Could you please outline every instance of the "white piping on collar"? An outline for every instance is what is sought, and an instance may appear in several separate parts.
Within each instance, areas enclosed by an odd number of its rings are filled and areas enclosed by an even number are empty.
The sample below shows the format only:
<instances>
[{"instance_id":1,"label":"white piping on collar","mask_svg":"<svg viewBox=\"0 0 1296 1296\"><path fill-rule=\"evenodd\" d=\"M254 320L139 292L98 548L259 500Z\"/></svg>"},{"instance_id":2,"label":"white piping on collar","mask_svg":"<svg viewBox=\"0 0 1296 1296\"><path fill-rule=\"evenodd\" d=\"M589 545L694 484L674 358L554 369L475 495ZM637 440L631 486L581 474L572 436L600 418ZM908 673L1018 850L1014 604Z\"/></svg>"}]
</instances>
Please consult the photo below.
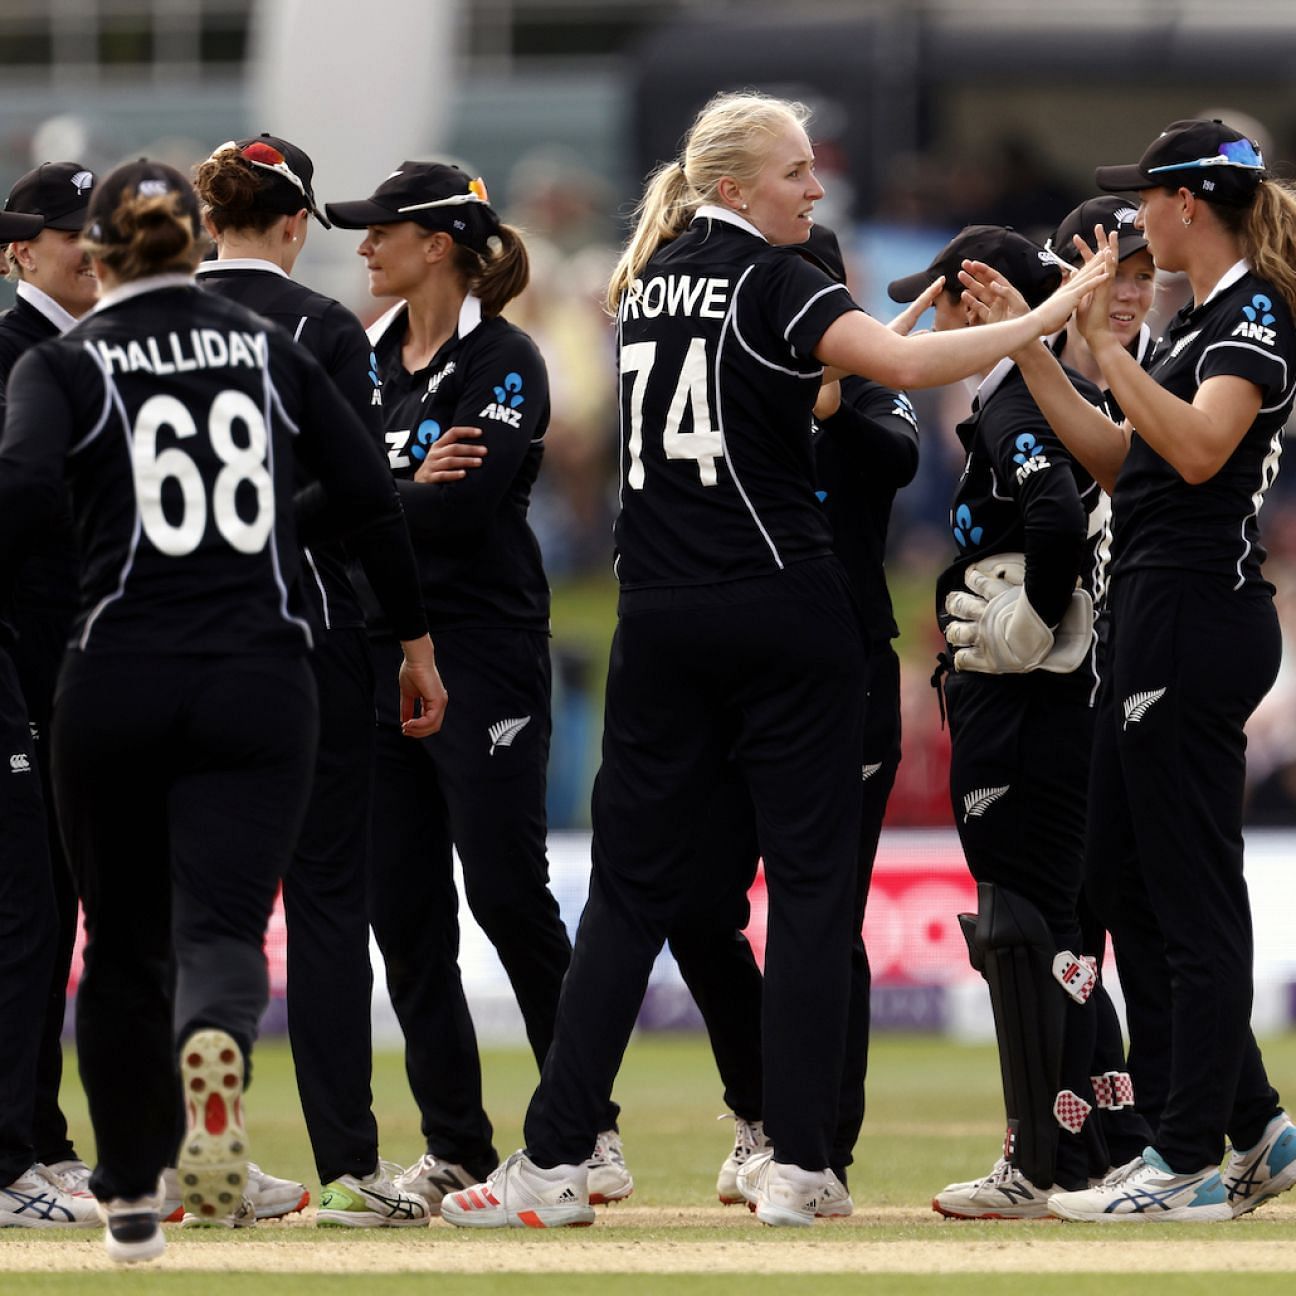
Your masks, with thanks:
<instances>
[{"instance_id":1,"label":"white piping on collar","mask_svg":"<svg viewBox=\"0 0 1296 1296\"><path fill-rule=\"evenodd\" d=\"M739 227L766 242L768 241L758 228L747 219L727 208L714 204L707 203L699 206L695 212L693 219L695 221L701 218L720 221Z\"/></svg>"},{"instance_id":2,"label":"white piping on collar","mask_svg":"<svg viewBox=\"0 0 1296 1296\"><path fill-rule=\"evenodd\" d=\"M368 327L366 331L371 346L376 347L397 321L403 317L408 308L408 303L402 299L389 309ZM459 310L456 329L457 337L461 340L473 331L482 321L482 311L480 299L469 293L464 299Z\"/></svg>"},{"instance_id":3,"label":"white piping on collar","mask_svg":"<svg viewBox=\"0 0 1296 1296\"><path fill-rule=\"evenodd\" d=\"M185 271L148 276L122 284L103 294L88 314L94 314L123 301L151 292L180 287L194 287L193 276Z\"/></svg>"},{"instance_id":4,"label":"white piping on collar","mask_svg":"<svg viewBox=\"0 0 1296 1296\"><path fill-rule=\"evenodd\" d=\"M1204 300L1202 306L1206 305L1245 275L1250 272L1250 268L1244 259L1240 259L1227 269Z\"/></svg>"},{"instance_id":5,"label":"white piping on collar","mask_svg":"<svg viewBox=\"0 0 1296 1296\"><path fill-rule=\"evenodd\" d=\"M16 295L26 301L55 327L61 335L77 323L77 319L48 294L41 289L24 280L17 285Z\"/></svg>"},{"instance_id":6,"label":"white piping on collar","mask_svg":"<svg viewBox=\"0 0 1296 1296\"><path fill-rule=\"evenodd\" d=\"M1015 364L1009 357L1004 357L988 372L976 389L974 395L984 404L1007 378Z\"/></svg>"},{"instance_id":7,"label":"white piping on collar","mask_svg":"<svg viewBox=\"0 0 1296 1296\"><path fill-rule=\"evenodd\" d=\"M195 272L199 275L210 274L228 270L270 272L285 278L290 277L282 267L275 263L264 258L224 258L200 263Z\"/></svg>"}]
</instances>

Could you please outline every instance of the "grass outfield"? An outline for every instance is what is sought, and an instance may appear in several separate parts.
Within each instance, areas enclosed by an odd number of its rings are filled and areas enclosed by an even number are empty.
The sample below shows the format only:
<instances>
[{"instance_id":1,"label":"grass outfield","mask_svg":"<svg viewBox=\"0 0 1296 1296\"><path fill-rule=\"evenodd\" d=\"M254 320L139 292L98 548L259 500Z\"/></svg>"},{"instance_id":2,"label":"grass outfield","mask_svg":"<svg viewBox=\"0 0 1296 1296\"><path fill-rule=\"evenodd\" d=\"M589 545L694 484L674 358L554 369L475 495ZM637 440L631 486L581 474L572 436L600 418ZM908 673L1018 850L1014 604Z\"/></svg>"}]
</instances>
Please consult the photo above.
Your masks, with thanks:
<instances>
[{"instance_id":1,"label":"grass outfield","mask_svg":"<svg viewBox=\"0 0 1296 1296\"><path fill-rule=\"evenodd\" d=\"M1244 1281L1248 1293L1291 1292L1296 1268L1296 1203L1274 1203L1241 1222L1210 1226L1093 1226L1052 1222L967 1224L942 1220L929 1211L930 1195L945 1183L986 1171L1002 1136L997 1064L992 1049L955 1046L940 1040L884 1037L874 1045L868 1116L850 1179L857 1215L808 1230L763 1230L745 1210L715 1204L714 1175L731 1139L710 1054L698 1037L641 1037L631 1046L618 1088L627 1158L637 1181L632 1201L600 1211L598 1224L589 1230L467 1232L434 1222L429 1229L322 1233L300 1218L233 1234L168 1230L168 1252L159 1264L142 1270L106 1271L98 1232L0 1231L0 1293L208 1293L413 1293L503 1293L703 1296L740 1287L759 1296L811 1291L828 1296L862 1289L906 1295L1029 1291L1034 1296L1109 1296L1114 1292L1218 1293ZM248 1105L254 1157L272 1173L301 1178L318 1194L285 1046L260 1046ZM529 1053L493 1049L484 1055L487 1098L502 1153L519 1145L521 1114L536 1077ZM374 1088L385 1157L407 1163L422 1149L399 1055L384 1052L376 1060ZM1265 1056L1279 1092L1296 1093L1296 1035L1266 1041ZM73 1078L66 1105L83 1152L91 1148L84 1106Z\"/></svg>"}]
</instances>

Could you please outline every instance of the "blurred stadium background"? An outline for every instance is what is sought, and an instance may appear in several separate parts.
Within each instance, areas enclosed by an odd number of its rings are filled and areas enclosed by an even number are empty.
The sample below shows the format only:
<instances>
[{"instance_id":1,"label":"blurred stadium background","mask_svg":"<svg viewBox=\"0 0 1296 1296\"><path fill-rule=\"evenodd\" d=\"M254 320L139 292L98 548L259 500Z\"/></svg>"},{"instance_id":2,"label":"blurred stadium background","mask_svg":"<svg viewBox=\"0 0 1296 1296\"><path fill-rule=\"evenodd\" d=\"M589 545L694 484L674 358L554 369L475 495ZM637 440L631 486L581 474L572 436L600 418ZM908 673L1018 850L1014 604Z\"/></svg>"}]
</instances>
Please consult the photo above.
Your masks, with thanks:
<instances>
[{"instance_id":1,"label":"blurred stadium background","mask_svg":"<svg viewBox=\"0 0 1296 1296\"><path fill-rule=\"evenodd\" d=\"M311 152L321 201L364 196L404 157L450 157L486 179L497 207L529 234L534 285L509 314L535 334L549 363L555 410L532 514L554 588L555 722L550 799L555 887L573 924L584 898L589 786L597 760L602 679L614 615L609 528L615 503L615 426L611 334L597 301L645 171L673 152L692 114L716 89L754 86L810 102L821 177L829 191L820 211L848 248L856 297L885 319L885 283L922 265L965 222L1008 223L1041 238L1090 190L1094 164L1135 158L1162 125L1181 116L1222 116L1257 133L1280 174L1296 154L1296 20L1289 0L1091 0L1083 6L1026 0L799 0L642 0L0 0L0 185L42 160L77 159L98 170L144 154L187 168L225 140L270 129ZM989 1029L952 915L973 897L953 834L946 791L947 744L928 682L937 640L931 606L932 580L950 552L946 506L962 457L950 430L967 405L962 391L921 393L923 469L897 504L890 560L905 666L905 758L892 802L868 926L879 982L878 1021L974 1033ZM1252 725L1250 819L1256 828L1249 869L1259 925L1258 1017L1267 1030L1290 1022L1296 997L1296 961L1274 924L1293 911L1289 837L1279 830L1296 826L1296 656L1289 651L1282 677ZM297 273L372 320L384 305L367 297L353 233L315 229ZM1296 633L1296 472L1288 471L1270 494L1261 517L1285 623ZM464 975L486 1035L508 1037L517 1025L491 949L472 931L465 934ZM663 962L644 1022L687 1023L681 988Z\"/></svg>"}]
</instances>

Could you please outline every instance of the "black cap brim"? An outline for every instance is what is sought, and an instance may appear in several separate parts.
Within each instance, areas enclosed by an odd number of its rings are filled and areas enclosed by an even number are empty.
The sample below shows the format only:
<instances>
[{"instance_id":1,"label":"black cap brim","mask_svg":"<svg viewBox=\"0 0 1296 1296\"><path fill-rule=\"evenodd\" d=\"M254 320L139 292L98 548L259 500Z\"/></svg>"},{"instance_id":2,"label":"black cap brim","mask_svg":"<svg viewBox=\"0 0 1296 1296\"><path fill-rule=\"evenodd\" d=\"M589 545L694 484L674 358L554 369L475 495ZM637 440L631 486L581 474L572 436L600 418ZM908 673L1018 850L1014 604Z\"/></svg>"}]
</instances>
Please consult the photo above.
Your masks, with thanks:
<instances>
[{"instance_id":1,"label":"black cap brim","mask_svg":"<svg viewBox=\"0 0 1296 1296\"><path fill-rule=\"evenodd\" d=\"M11 212L0 212L0 243L4 243L35 238L45 226L45 218L38 214Z\"/></svg>"},{"instance_id":2,"label":"black cap brim","mask_svg":"<svg viewBox=\"0 0 1296 1296\"><path fill-rule=\"evenodd\" d=\"M325 210L333 225L343 229L364 229L372 225L393 224L413 219L412 215L403 215L383 207L371 200L367 199L357 201L325 204Z\"/></svg>"},{"instance_id":3,"label":"black cap brim","mask_svg":"<svg viewBox=\"0 0 1296 1296\"><path fill-rule=\"evenodd\" d=\"M49 218L44 221L44 228L62 231L77 232L82 230L86 222L88 208L82 208L75 211L63 214L57 217Z\"/></svg>"},{"instance_id":4,"label":"black cap brim","mask_svg":"<svg viewBox=\"0 0 1296 1296\"><path fill-rule=\"evenodd\" d=\"M892 281L887 288L889 298L896 303L912 303L939 277L939 273L929 269Z\"/></svg>"},{"instance_id":5,"label":"black cap brim","mask_svg":"<svg viewBox=\"0 0 1296 1296\"><path fill-rule=\"evenodd\" d=\"M1145 174L1138 164L1126 164L1100 167L1095 170L1095 180L1098 188L1106 192L1118 193L1131 192L1158 187L1158 182Z\"/></svg>"}]
</instances>

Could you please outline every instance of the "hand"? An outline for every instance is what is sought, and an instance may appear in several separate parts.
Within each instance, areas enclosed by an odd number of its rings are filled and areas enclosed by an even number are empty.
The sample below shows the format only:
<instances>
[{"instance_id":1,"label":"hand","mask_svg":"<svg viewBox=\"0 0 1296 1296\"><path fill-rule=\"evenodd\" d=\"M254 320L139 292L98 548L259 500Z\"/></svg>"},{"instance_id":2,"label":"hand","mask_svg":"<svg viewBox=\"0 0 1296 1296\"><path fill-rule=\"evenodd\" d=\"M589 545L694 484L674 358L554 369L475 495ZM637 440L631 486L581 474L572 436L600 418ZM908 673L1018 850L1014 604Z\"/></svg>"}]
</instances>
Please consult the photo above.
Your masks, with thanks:
<instances>
[{"instance_id":1,"label":"hand","mask_svg":"<svg viewBox=\"0 0 1296 1296\"><path fill-rule=\"evenodd\" d=\"M448 697L435 663L434 647L429 636L424 635L421 639L401 642L404 655L398 678L401 695L401 728L404 735L413 738L423 738L435 733L441 728ZM419 715L414 714L418 703Z\"/></svg>"},{"instance_id":2,"label":"hand","mask_svg":"<svg viewBox=\"0 0 1296 1296\"><path fill-rule=\"evenodd\" d=\"M969 591L953 591L946 596L946 610L954 619L946 627L946 638L955 651L955 669L995 674L1026 672L1041 664L1053 646L1053 637L1024 594L1025 559L1022 553L1005 553L975 562L965 570L964 579Z\"/></svg>"},{"instance_id":3,"label":"hand","mask_svg":"<svg viewBox=\"0 0 1296 1296\"><path fill-rule=\"evenodd\" d=\"M462 479L468 470L478 468L488 451L485 446L467 443L470 439L482 436L480 427L454 426L445 431L427 450L425 458L415 473L414 480L420 483L444 482Z\"/></svg>"},{"instance_id":4,"label":"hand","mask_svg":"<svg viewBox=\"0 0 1296 1296\"><path fill-rule=\"evenodd\" d=\"M985 263L977 261L966 261L958 277L963 287L962 302L981 323L994 323L1023 316L1029 313L1029 307L1019 291L997 270Z\"/></svg>"},{"instance_id":5,"label":"hand","mask_svg":"<svg viewBox=\"0 0 1296 1296\"><path fill-rule=\"evenodd\" d=\"M1036 322L1038 337L1055 333L1065 326L1072 314L1078 311L1083 315L1083 303L1091 293L1102 298L1104 303L1109 303L1113 270L1117 260L1116 251L1117 241L1114 234L1109 247L1101 245L1098 254L1090 254L1083 267L1066 277L1053 294L1031 312ZM1107 312L1105 304L1102 313L1105 321Z\"/></svg>"},{"instance_id":6,"label":"hand","mask_svg":"<svg viewBox=\"0 0 1296 1296\"><path fill-rule=\"evenodd\" d=\"M837 413L841 405L841 388L839 380L823 383L820 389L813 408L813 417L818 421L822 422Z\"/></svg>"},{"instance_id":7,"label":"hand","mask_svg":"<svg viewBox=\"0 0 1296 1296\"><path fill-rule=\"evenodd\" d=\"M1112 337L1110 325L1111 296L1115 280L1109 279L1077 306L1076 323L1082 336L1096 354L1103 342ZM1100 225L1095 227L1095 247L1101 251L1110 250L1113 265L1118 259L1118 235L1114 232L1108 236ZM1087 264L1097 256L1077 235L1074 243Z\"/></svg>"},{"instance_id":8,"label":"hand","mask_svg":"<svg viewBox=\"0 0 1296 1296\"><path fill-rule=\"evenodd\" d=\"M936 301L945 285L945 278L942 274L899 314L890 321L887 326L890 330L902 336L907 336L923 313Z\"/></svg>"}]
</instances>

